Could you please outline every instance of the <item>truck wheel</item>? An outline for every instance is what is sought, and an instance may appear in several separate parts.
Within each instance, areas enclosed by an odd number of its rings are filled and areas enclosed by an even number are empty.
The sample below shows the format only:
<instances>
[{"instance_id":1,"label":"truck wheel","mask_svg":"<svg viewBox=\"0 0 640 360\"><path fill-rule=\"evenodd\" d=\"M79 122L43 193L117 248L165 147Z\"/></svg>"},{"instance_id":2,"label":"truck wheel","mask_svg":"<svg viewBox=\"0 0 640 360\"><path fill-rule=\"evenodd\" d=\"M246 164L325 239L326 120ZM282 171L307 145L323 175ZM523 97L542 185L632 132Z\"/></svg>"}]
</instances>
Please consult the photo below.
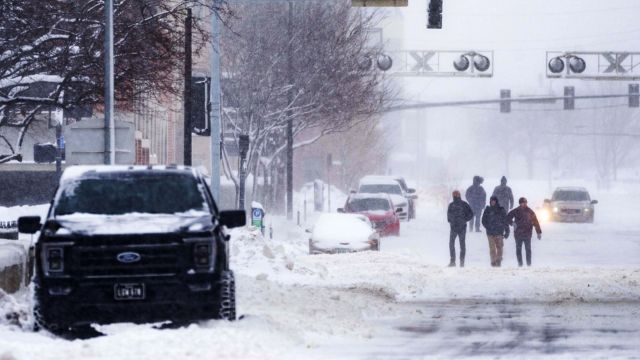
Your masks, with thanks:
<instances>
[{"instance_id":1,"label":"truck wheel","mask_svg":"<svg viewBox=\"0 0 640 360\"><path fill-rule=\"evenodd\" d=\"M217 318L219 319L231 321L236 320L236 312L235 289L235 278L232 271L228 270L223 272L219 285L219 304Z\"/></svg>"},{"instance_id":2,"label":"truck wheel","mask_svg":"<svg viewBox=\"0 0 640 360\"><path fill-rule=\"evenodd\" d=\"M45 330L57 336L65 336L69 332L68 328L56 323L49 323L45 321L41 311L41 307L36 304L33 309L34 321L33 330L37 332L41 330Z\"/></svg>"}]
</instances>

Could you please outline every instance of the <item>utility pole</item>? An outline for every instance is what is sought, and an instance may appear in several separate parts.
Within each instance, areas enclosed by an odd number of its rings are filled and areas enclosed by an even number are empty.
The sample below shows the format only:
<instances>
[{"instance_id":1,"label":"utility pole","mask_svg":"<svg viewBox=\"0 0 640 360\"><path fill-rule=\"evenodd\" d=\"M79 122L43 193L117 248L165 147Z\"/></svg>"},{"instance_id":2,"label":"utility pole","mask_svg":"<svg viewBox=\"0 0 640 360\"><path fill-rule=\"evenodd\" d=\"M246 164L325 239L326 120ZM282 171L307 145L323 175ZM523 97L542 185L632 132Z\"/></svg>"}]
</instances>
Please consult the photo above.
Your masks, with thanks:
<instances>
[{"instance_id":1,"label":"utility pole","mask_svg":"<svg viewBox=\"0 0 640 360\"><path fill-rule=\"evenodd\" d=\"M104 130L104 164L108 165L112 165L116 163L115 154L115 119L113 118L114 108L114 61L113 38L113 0L105 0L105 36L104 43L105 77L104 81L105 91Z\"/></svg>"},{"instance_id":2,"label":"utility pole","mask_svg":"<svg viewBox=\"0 0 640 360\"><path fill-rule=\"evenodd\" d=\"M221 79L220 56L220 47L221 27L220 20L216 12L212 11L211 23L212 35L211 42L212 46L211 65L211 78L210 101L211 107L210 119L211 133L210 137L211 157L211 190L214 198L218 203L220 200L220 170L221 148L221 138L220 134L221 120ZM213 0L213 4L216 9L220 6L221 0Z\"/></svg>"},{"instance_id":3,"label":"utility pole","mask_svg":"<svg viewBox=\"0 0 640 360\"><path fill-rule=\"evenodd\" d=\"M289 110L287 112L286 142L286 204L287 220L293 220L293 114L291 107L294 98L293 93L293 82L294 78L293 73L293 51L292 47L293 25L293 5L292 1L288 1L288 24L287 33L289 41L288 50L288 65L289 85L290 87L288 93Z\"/></svg>"},{"instance_id":4,"label":"utility pole","mask_svg":"<svg viewBox=\"0 0 640 360\"><path fill-rule=\"evenodd\" d=\"M192 9L188 7L185 22L185 42L184 75L184 147L184 165L188 166L192 166L192 126L191 122L192 118L192 55Z\"/></svg>"}]
</instances>

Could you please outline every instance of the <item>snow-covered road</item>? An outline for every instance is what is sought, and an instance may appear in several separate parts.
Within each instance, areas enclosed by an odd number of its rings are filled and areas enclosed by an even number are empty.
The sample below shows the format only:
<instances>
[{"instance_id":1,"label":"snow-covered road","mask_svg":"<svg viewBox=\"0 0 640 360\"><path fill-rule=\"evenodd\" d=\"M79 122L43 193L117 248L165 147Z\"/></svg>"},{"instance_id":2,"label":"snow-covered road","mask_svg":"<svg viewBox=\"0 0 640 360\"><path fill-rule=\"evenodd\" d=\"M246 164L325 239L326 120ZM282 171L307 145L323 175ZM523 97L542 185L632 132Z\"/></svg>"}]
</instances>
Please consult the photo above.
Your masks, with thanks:
<instances>
[{"instance_id":1,"label":"snow-covered road","mask_svg":"<svg viewBox=\"0 0 640 360\"><path fill-rule=\"evenodd\" d=\"M238 276L238 311L246 317L234 323L206 322L179 329L158 330L148 325L117 324L100 328L107 336L86 340L69 341L56 338L44 332L34 333L29 330L30 316L22 315L23 326L11 325L17 321L3 319L4 314L27 313L27 297L0 297L0 359L113 359L168 358L183 359L384 358L397 359L465 357L510 358L516 357L627 358L640 354L640 325L636 320L640 314L640 227L637 216L640 211L640 190L600 193L595 224L543 224L543 239L533 243L533 267L517 268L513 239L506 240L504 268L490 268L486 235L472 232L467 239L467 263L465 268L448 268L448 231L443 208L426 198L421 199L417 220L402 224L401 237L383 239L381 252L307 256L307 235L304 230L277 217L267 219L267 225L273 224L274 239L262 238L258 231L235 230L232 240L232 266ZM531 203L541 202L544 190L529 196Z\"/></svg>"}]
</instances>

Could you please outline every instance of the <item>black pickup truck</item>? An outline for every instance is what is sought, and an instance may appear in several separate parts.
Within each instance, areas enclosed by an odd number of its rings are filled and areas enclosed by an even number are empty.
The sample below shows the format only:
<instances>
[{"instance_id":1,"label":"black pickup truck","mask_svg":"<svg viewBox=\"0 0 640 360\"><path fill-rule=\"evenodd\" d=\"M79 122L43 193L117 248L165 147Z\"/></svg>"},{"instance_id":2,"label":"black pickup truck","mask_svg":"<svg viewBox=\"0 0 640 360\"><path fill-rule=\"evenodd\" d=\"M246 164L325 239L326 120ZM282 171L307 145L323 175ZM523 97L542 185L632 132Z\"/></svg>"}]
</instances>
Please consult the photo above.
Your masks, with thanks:
<instances>
[{"instance_id":1,"label":"black pickup truck","mask_svg":"<svg viewBox=\"0 0 640 360\"><path fill-rule=\"evenodd\" d=\"M37 324L53 332L65 332L95 323L133 322L140 323L167 321L181 323L206 319L235 319L235 284L233 272L229 268L229 236L225 229L245 225L245 211L219 211L207 184L198 172L188 167L147 167L109 166L81 167L66 169L44 222L38 217L23 217L18 220L19 232L40 234L35 249L35 272L33 280L35 291L34 313Z\"/></svg>"}]
</instances>

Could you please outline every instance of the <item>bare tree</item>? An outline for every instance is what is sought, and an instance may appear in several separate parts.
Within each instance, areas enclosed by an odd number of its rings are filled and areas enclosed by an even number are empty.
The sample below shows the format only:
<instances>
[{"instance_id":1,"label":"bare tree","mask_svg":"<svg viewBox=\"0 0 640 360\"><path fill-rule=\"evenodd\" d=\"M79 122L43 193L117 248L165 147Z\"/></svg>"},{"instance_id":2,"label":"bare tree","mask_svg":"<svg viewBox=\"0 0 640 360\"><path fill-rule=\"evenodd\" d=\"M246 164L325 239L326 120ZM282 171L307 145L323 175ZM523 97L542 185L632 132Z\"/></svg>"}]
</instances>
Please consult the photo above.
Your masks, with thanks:
<instances>
[{"instance_id":1,"label":"bare tree","mask_svg":"<svg viewBox=\"0 0 640 360\"><path fill-rule=\"evenodd\" d=\"M0 127L16 127L22 129L17 139L1 138L15 156L19 154L23 138L34 118L43 109L100 104L103 100L104 58L103 53L104 23L104 0L65 1L57 0L5 0L0 3L0 103ZM115 95L119 106L131 109L132 99L138 94L158 95L167 93L180 94L181 82L175 76L184 56L182 44L184 37L183 19L189 6L213 6L202 0L121 0L114 2ZM196 23L195 29L198 34L194 48L197 54L207 41L206 23ZM219 14L229 14L226 8L211 8Z\"/></svg>"},{"instance_id":2,"label":"bare tree","mask_svg":"<svg viewBox=\"0 0 640 360\"><path fill-rule=\"evenodd\" d=\"M237 110L237 117L226 117L226 127L233 135L248 134L251 140L248 158L248 173L256 174L260 165L267 176L282 173L278 170L284 163L282 157L285 147L285 133L287 122L292 119L294 137L303 133L311 135L294 144L294 149L310 144L327 135L346 131L359 123L369 121L386 106L393 97L382 73L363 68L360 63L367 56L374 57L382 49L367 47L368 30L375 25L379 18L375 13L367 15L350 9L350 1L341 0L296 3L291 23L288 18L285 4L254 4L233 9L237 17L229 25L231 30L224 33L222 49L223 59L223 106Z\"/></svg>"}]
</instances>

